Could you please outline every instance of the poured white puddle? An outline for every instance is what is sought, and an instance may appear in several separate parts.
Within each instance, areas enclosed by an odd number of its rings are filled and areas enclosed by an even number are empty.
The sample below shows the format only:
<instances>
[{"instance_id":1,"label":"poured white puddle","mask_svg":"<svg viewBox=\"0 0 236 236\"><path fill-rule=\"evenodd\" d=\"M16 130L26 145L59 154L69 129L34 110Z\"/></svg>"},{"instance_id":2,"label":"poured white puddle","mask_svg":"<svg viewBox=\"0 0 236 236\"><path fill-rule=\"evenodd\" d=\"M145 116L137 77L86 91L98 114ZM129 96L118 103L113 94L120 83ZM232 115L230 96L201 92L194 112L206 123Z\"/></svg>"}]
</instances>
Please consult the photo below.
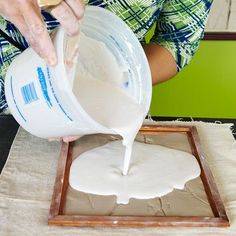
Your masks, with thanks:
<instances>
[{"instance_id":1,"label":"poured white puddle","mask_svg":"<svg viewBox=\"0 0 236 236\"><path fill-rule=\"evenodd\" d=\"M142 124L145 116L145 110L143 105L138 103L120 87L124 80L123 74L126 69L121 67L114 56L109 50L104 43L100 42L81 34L80 40L78 45L79 51L78 62L76 66L76 77L73 84L73 91L79 102L88 115L94 120L113 131L122 136L123 141L116 141L94 149L84 153L72 163L69 180L71 187L75 189L83 192L101 195L116 195L118 203L128 204L130 198L147 199L162 196L170 192L175 188L182 189L187 181L199 176L200 169L195 157L187 153L180 151L166 148L161 146L138 143L135 143L132 152L132 147L134 139Z\"/></svg>"},{"instance_id":2,"label":"poured white puddle","mask_svg":"<svg viewBox=\"0 0 236 236\"><path fill-rule=\"evenodd\" d=\"M114 141L103 146L87 151L74 160L71 166L70 171L69 182L72 188L83 192L101 195L117 195L117 203L127 204L130 198L143 199L148 199L165 195L175 189L183 189L186 182L199 176L200 174L200 167L195 157L189 153L157 145L153 145L135 142L133 146L132 159L131 157L130 168L127 175L122 174L125 149L121 142L122 141Z\"/></svg>"}]
</instances>

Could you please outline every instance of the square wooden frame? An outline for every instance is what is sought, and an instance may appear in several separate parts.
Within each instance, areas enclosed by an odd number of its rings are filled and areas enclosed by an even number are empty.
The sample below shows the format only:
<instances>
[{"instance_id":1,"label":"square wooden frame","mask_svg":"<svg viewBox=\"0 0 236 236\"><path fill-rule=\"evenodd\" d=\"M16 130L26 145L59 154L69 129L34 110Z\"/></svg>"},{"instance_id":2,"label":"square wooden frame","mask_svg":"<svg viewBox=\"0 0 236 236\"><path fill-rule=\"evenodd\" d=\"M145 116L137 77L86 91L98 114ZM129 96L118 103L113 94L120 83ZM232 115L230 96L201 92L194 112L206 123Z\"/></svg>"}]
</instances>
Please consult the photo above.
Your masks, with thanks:
<instances>
[{"instance_id":1,"label":"square wooden frame","mask_svg":"<svg viewBox=\"0 0 236 236\"><path fill-rule=\"evenodd\" d=\"M189 143L191 147L192 153L197 159L201 169L201 177L207 197L213 213L215 217L201 216L105 216L65 215L63 213L68 185L69 172L72 161L73 142L69 144L65 143L62 144L55 183L48 220L48 225L75 226L112 226L145 227L149 226L168 227L225 227L229 226L229 221L212 174L206 161L201 151L199 138L196 127L192 126L171 126L149 125L145 125L140 129L140 133L147 134L172 133L184 133L187 135Z\"/></svg>"}]
</instances>

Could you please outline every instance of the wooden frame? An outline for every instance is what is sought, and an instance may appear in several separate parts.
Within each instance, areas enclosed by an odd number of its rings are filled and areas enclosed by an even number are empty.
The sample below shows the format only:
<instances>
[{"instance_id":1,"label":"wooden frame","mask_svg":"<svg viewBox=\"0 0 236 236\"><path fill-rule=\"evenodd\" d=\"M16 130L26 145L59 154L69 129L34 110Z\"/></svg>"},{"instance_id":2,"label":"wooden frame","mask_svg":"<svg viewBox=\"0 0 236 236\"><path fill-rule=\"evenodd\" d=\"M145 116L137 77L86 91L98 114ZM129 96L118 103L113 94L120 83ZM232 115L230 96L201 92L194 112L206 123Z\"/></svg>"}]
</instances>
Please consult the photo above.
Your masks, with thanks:
<instances>
[{"instance_id":1,"label":"wooden frame","mask_svg":"<svg viewBox=\"0 0 236 236\"><path fill-rule=\"evenodd\" d=\"M122 226L135 227L139 226L144 227L148 226L179 227L224 227L229 226L229 221L226 214L224 206L218 191L211 172L205 159L200 150L200 143L196 127L192 126L169 126L147 125L140 128L140 133L147 134L172 133L186 133L193 154L198 161L201 169L201 177L209 203L211 207L214 217L192 216L139 216L100 216L68 215L64 215L63 212L68 185L69 170L72 160L73 143L68 144L64 143L62 144L60 158L58 164L57 174L50 209L48 223L50 225L73 226Z\"/></svg>"}]
</instances>

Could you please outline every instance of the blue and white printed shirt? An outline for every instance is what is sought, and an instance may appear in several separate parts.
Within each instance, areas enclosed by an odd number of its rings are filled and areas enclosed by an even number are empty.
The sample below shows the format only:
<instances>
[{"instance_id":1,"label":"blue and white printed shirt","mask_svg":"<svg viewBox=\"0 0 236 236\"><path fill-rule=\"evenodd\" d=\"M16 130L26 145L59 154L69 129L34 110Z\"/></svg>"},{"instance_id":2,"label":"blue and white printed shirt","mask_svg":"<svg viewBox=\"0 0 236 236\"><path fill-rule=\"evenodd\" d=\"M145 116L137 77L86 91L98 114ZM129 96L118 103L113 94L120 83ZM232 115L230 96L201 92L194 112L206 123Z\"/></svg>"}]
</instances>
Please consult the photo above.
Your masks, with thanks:
<instances>
[{"instance_id":1,"label":"blue and white printed shirt","mask_svg":"<svg viewBox=\"0 0 236 236\"><path fill-rule=\"evenodd\" d=\"M145 36L154 25L156 24L155 32L151 40L151 42L161 45L169 50L175 59L179 71L190 62L199 45L199 41L202 39L204 30L211 5L213 0L125 0L86 0L86 5L93 5L105 8L109 10L121 18L132 30L140 41L144 41ZM7 69L13 58L28 46L27 42L13 24L0 17L0 101L0 113L7 110L7 106L4 93L4 80ZM43 11L43 15L49 31L53 29L58 25L57 21L49 14Z\"/></svg>"}]
</instances>

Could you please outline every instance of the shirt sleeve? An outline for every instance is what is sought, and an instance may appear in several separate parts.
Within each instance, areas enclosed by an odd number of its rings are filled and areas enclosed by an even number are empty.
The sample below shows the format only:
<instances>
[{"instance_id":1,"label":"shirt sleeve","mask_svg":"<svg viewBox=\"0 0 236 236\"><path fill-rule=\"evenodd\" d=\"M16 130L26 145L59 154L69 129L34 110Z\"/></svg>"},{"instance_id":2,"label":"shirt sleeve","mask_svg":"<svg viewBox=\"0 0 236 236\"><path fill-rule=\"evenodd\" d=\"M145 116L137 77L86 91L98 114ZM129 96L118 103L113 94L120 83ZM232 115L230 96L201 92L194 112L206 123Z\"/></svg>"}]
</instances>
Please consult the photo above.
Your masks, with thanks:
<instances>
[{"instance_id":1,"label":"shirt sleeve","mask_svg":"<svg viewBox=\"0 0 236 236\"><path fill-rule=\"evenodd\" d=\"M154 36L152 37L151 42L156 43L164 47L170 51L176 61L177 65L179 71L189 63L198 48L200 40L202 39L204 31L211 5L213 0L166 0L164 3L157 22Z\"/></svg>"}]
</instances>

